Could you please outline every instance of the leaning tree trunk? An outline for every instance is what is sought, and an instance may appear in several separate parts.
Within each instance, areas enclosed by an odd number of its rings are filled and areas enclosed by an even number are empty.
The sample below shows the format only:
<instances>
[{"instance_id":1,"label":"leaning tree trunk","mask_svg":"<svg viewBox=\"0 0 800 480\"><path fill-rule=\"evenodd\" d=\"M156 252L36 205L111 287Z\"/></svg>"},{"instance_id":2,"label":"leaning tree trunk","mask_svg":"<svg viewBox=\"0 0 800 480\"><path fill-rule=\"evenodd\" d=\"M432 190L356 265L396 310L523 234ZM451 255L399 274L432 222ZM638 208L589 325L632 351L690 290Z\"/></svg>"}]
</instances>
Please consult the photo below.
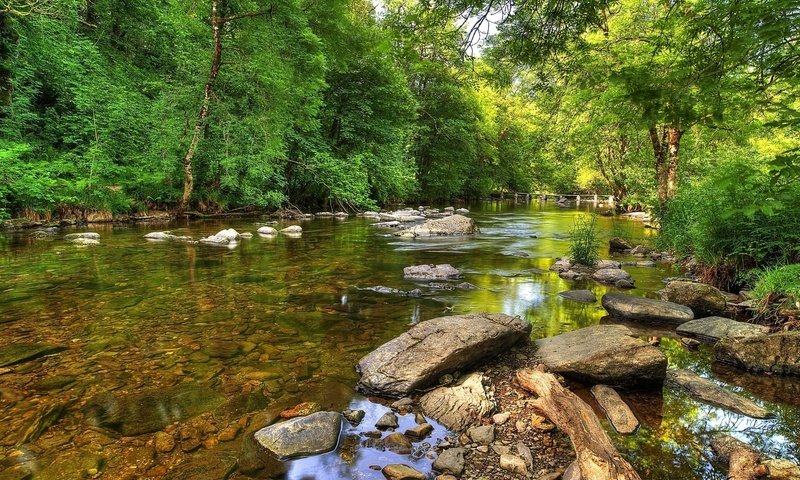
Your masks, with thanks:
<instances>
[{"instance_id":1,"label":"leaning tree trunk","mask_svg":"<svg viewBox=\"0 0 800 480\"><path fill-rule=\"evenodd\" d=\"M678 181L678 165L680 141L684 131L674 125L662 126L660 136L656 126L649 127L649 134L653 148L656 164L657 188L659 204L663 205L676 194Z\"/></svg>"},{"instance_id":2,"label":"leaning tree trunk","mask_svg":"<svg viewBox=\"0 0 800 480\"><path fill-rule=\"evenodd\" d=\"M211 66L207 81L204 88L203 102L199 111L188 149L184 157L184 189L180 205L180 210L185 210L191 197L194 184L192 168L192 162L205 127L213 94L213 87L221 66L222 54L221 30L225 19L219 16L218 7L219 0L211 0L211 20L213 40L213 50Z\"/></svg>"}]
</instances>

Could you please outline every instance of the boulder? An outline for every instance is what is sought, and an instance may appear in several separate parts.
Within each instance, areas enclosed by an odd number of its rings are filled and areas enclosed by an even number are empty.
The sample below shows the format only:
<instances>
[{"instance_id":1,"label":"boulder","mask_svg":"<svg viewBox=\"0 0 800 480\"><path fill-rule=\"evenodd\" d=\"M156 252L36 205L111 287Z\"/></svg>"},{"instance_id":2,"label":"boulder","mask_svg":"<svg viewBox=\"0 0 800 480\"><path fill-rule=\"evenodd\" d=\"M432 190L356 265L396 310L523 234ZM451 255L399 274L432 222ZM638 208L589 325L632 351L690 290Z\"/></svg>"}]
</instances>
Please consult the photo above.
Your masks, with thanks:
<instances>
[{"instance_id":1,"label":"boulder","mask_svg":"<svg viewBox=\"0 0 800 480\"><path fill-rule=\"evenodd\" d=\"M726 310L727 302L725 297L721 291L710 285L701 283L682 281L676 281L668 283L661 292L661 298L663 300L687 306L694 312L695 316L708 316L722 313Z\"/></svg>"},{"instance_id":2,"label":"boulder","mask_svg":"<svg viewBox=\"0 0 800 480\"><path fill-rule=\"evenodd\" d=\"M633 249L634 246L626 240L620 237L614 237L609 240L609 250L612 252L622 252Z\"/></svg>"},{"instance_id":3,"label":"boulder","mask_svg":"<svg viewBox=\"0 0 800 480\"><path fill-rule=\"evenodd\" d=\"M280 230L280 234L281 233L289 235L297 235L302 234L303 228L298 225L294 225L287 227Z\"/></svg>"},{"instance_id":4,"label":"boulder","mask_svg":"<svg viewBox=\"0 0 800 480\"><path fill-rule=\"evenodd\" d=\"M633 284L633 279L629 273L619 268L603 268L596 271L592 274L592 279L600 283L614 285L620 282L625 282Z\"/></svg>"},{"instance_id":5,"label":"boulder","mask_svg":"<svg viewBox=\"0 0 800 480\"><path fill-rule=\"evenodd\" d=\"M278 234L278 231L274 228L270 226L262 226L256 231L260 235L269 236L273 236Z\"/></svg>"},{"instance_id":6,"label":"boulder","mask_svg":"<svg viewBox=\"0 0 800 480\"><path fill-rule=\"evenodd\" d=\"M624 387L638 387L662 384L666 374L667 359L659 349L634 336L629 328L619 325L599 325L568 332L557 336L536 340L537 355L550 370L575 379L589 383L599 383Z\"/></svg>"},{"instance_id":7,"label":"boulder","mask_svg":"<svg viewBox=\"0 0 800 480\"><path fill-rule=\"evenodd\" d=\"M455 210L455 213L464 215L465 214L469 214L470 212L468 209L464 208L457 208L459 209Z\"/></svg>"},{"instance_id":8,"label":"boulder","mask_svg":"<svg viewBox=\"0 0 800 480\"><path fill-rule=\"evenodd\" d=\"M84 408L84 415L90 424L113 430L125 436L133 436L162 430L171 423L182 422L218 407L224 403L224 396L207 387L191 384L184 384L173 387L153 389L125 396L116 396L109 393L103 394L91 400Z\"/></svg>"},{"instance_id":9,"label":"boulder","mask_svg":"<svg viewBox=\"0 0 800 480\"><path fill-rule=\"evenodd\" d=\"M382 473L387 480L426 480L426 475L407 465L401 464L389 464L382 469Z\"/></svg>"},{"instance_id":10,"label":"boulder","mask_svg":"<svg viewBox=\"0 0 800 480\"><path fill-rule=\"evenodd\" d=\"M465 368L489 357L504 351L514 344L530 335L531 325L522 318L501 314L475 313L466 315L443 317L421 322L396 338L384 344L360 360L356 368L361 375L357 388L364 392L395 397L403 396L415 390L433 385L444 374Z\"/></svg>"},{"instance_id":11,"label":"boulder","mask_svg":"<svg viewBox=\"0 0 800 480\"><path fill-rule=\"evenodd\" d=\"M425 281L430 280L450 280L462 278L461 272L457 269L448 264L442 264L438 265L421 265L406 267L403 269L404 278L411 280L421 280Z\"/></svg>"},{"instance_id":12,"label":"boulder","mask_svg":"<svg viewBox=\"0 0 800 480\"><path fill-rule=\"evenodd\" d=\"M201 243L215 245L228 245L235 244L240 238L240 234L236 230L232 229L227 229L220 231L213 235L208 237L202 238L198 241Z\"/></svg>"},{"instance_id":13,"label":"boulder","mask_svg":"<svg viewBox=\"0 0 800 480\"><path fill-rule=\"evenodd\" d=\"M629 295L609 293L602 298L602 304L611 316L629 320L663 322L668 323L680 324L693 319L695 315L690 308L675 303L662 301Z\"/></svg>"},{"instance_id":14,"label":"boulder","mask_svg":"<svg viewBox=\"0 0 800 480\"><path fill-rule=\"evenodd\" d=\"M723 339L732 338L742 338L753 336L766 335L770 331L769 327L743 322L736 321L731 319L717 316L712 316L693 320L683 323L677 327L677 333L686 336L695 337L703 341L710 343L715 343Z\"/></svg>"},{"instance_id":15,"label":"boulder","mask_svg":"<svg viewBox=\"0 0 800 480\"><path fill-rule=\"evenodd\" d=\"M151 232L143 236L146 240L160 241L188 242L192 242L192 236L177 236L168 231L162 232Z\"/></svg>"},{"instance_id":16,"label":"boulder","mask_svg":"<svg viewBox=\"0 0 800 480\"><path fill-rule=\"evenodd\" d=\"M86 246L91 245L99 245L100 241L96 239L91 238L87 238L80 237L72 239L67 241L76 245L82 245Z\"/></svg>"},{"instance_id":17,"label":"boulder","mask_svg":"<svg viewBox=\"0 0 800 480\"><path fill-rule=\"evenodd\" d=\"M771 414L751 400L729 391L723 388L712 381L701 377L691 371L682 369L670 369L667 374L667 382L671 385L686 391L692 398L734 412L760 419L771 418Z\"/></svg>"},{"instance_id":18,"label":"boulder","mask_svg":"<svg viewBox=\"0 0 800 480\"><path fill-rule=\"evenodd\" d=\"M73 233L65 235L63 239L70 241L81 239L100 240L100 234L95 232L83 232L81 233Z\"/></svg>"},{"instance_id":19,"label":"boulder","mask_svg":"<svg viewBox=\"0 0 800 480\"><path fill-rule=\"evenodd\" d=\"M407 455L411 453L413 446L409 438L401 433L395 432L386 436L381 443L385 449L395 453Z\"/></svg>"},{"instance_id":20,"label":"boulder","mask_svg":"<svg viewBox=\"0 0 800 480\"><path fill-rule=\"evenodd\" d=\"M457 432L479 423L482 418L487 416L496 410L497 405L487 388L488 380L480 373L472 373L464 377L456 386L440 387L424 395L420 400L420 405L425 415L434 419L449 429Z\"/></svg>"},{"instance_id":21,"label":"boulder","mask_svg":"<svg viewBox=\"0 0 800 480\"><path fill-rule=\"evenodd\" d=\"M453 448L442 451L433 463L432 468L437 472L459 476L461 476L464 470L465 464L465 449L461 448Z\"/></svg>"},{"instance_id":22,"label":"boulder","mask_svg":"<svg viewBox=\"0 0 800 480\"><path fill-rule=\"evenodd\" d=\"M429 220L422 224L394 233L398 236L415 238L416 237L445 236L466 235L479 233L479 230L472 219L459 214L444 217L444 218ZM399 217L398 220L403 221Z\"/></svg>"},{"instance_id":23,"label":"boulder","mask_svg":"<svg viewBox=\"0 0 800 480\"><path fill-rule=\"evenodd\" d=\"M597 298L593 292L589 290L572 290L559 293L560 296L567 299L582 303L593 303L597 302Z\"/></svg>"},{"instance_id":24,"label":"boulder","mask_svg":"<svg viewBox=\"0 0 800 480\"><path fill-rule=\"evenodd\" d=\"M760 336L750 336L742 338L727 338L720 341L715 345L714 351L717 361L730 364L758 373L767 372L783 375L800 376L800 332L794 331Z\"/></svg>"},{"instance_id":25,"label":"boulder","mask_svg":"<svg viewBox=\"0 0 800 480\"><path fill-rule=\"evenodd\" d=\"M280 459L286 459L323 453L334 449L337 445L342 424L342 415L337 412L318 412L307 416L299 417L266 427L257 431L254 435L255 440L262 446L274 454Z\"/></svg>"}]
</instances>

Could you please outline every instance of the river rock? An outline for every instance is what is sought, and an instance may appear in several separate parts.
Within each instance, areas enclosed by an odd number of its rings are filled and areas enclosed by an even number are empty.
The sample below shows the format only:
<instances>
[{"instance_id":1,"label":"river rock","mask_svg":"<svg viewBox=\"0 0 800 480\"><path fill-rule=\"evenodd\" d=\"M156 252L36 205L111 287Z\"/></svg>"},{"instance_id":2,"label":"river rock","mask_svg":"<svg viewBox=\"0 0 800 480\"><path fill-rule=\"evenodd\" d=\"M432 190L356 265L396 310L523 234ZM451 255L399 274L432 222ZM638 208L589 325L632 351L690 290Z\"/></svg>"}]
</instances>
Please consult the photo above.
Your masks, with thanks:
<instances>
[{"instance_id":1,"label":"river rock","mask_svg":"<svg viewBox=\"0 0 800 480\"><path fill-rule=\"evenodd\" d=\"M449 429L456 432L461 431L479 422L484 417L496 410L497 406L494 398L490 396L487 386L488 380L480 373L472 373L464 377L456 386L440 387L424 395L420 400L420 405L424 413Z\"/></svg>"},{"instance_id":2,"label":"river rock","mask_svg":"<svg viewBox=\"0 0 800 480\"><path fill-rule=\"evenodd\" d=\"M292 235L297 235L302 234L303 228L298 225L294 225L281 229L280 232L281 233Z\"/></svg>"},{"instance_id":3,"label":"river rock","mask_svg":"<svg viewBox=\"0 0 800 480\"><path fill-rule=\"evenodd\" d=\"M145 239L155 241L187 242L192 242L192 236L179 236L175 235L168 231L164 231L162 232L151 232L143 236Z\"/></svg>"},{"instance_id":4,"label":"river rock","mask_svg":"<svg viewBox=\"0 0 800 480\"><path fill-rule=\"evenodd\" d=\"M614 237L609 240L609 250L612 252L624 252L633 249L633 245L629 242L621 237Z\"/></svg>"},{"instance_id":5,"label":"river rock","mask_svg":"<svg viewBox=\"0 0 800 480\"><path fill-rule=\"evenodd\" d=\"M667 359L659 349L634 336L629 328L619 325L598 325L573 331L536 341L537 350L536 354L549 369L565 376L589 383L602 383L617 386L628 387L647 386L661 384L666 376Z\"/></svg>"},{"instance_id":6,"label":"river rock","mask_svg":"<svg viewBox=\"0 0 800 480\"><path fill-rule=\"evenodd\" d=\"M527 476L527 467L523 459L517 456L510 454L500 454L500 460L499 464L501 469L523 476Z\"/></svg>"},{"instance_id":7,"label":"river rock","mask_svg":"<svg viewBox=\"0 0 800 480\"><path fill-rule=\"evenodd\" d=\"M409 466L402 464L389 464L382 469L382 473L387 480L425 480L426 478L425 474Z\"/></svg>"},{"instance_id":8,"label":"river rock","mask_svg":"<svg viewBox=\"0 0 800 480\"><path fill-rule=\"evenodd\" d=\"M610 293L602 297L602 306L614 317L630 320L649 321L681 324L694 318L692 310L685 306L673 303L629 295Z\"/></svg>"},{"instance_id":9,"label":"river rock","mask_svg":"<svg viewBox=\"0 0 800 480\"><path fill-rule=\"evenodd\" d=\"M384 448L392 452L400 454L410 454L412 450L413 446L409 438L399 432L395 432L386 436L382 441Z\"/></svg>"},{"instance_id":10,"label":"river rock","mask_svg":"<svg viewBox=\"0 0 800 480\"><path fill-rule=\"evenodd\" d=\"M472 427L467 430L467 435L472 442L484 445L488 445L495 441L495 425L484 425L482 426L476 426Z\"/></svg>"},{"instance_id":11,"label":"river rock","mask_svg":"<svg viewBox=\"0 0 800 480\"><path fill-rule=\"evenodd\" d=\"M208 237L200 238L199 243L214 245L229 245L234 244L240 239L240 235L236 230L232 229L227 229L219 231L215 234Z\"/></svg>"},{"instance_id":12,"label":"river rock","mask_svg":"<svg viewBox=\"0 0 800 480\"><path fill-rule=\"evenodd\" d=\"M459 214L444 217L444 218L429 220L422 224L394 233L398 236L415 238L416 237L445 236L468 235L480 232L473 219Z\"/></svg>"},{"instance_id":13,"label":"river rock","mask_svg":"<svg viewBox=\"0 0 800 480\"><path fill-rule=\"evenodd\" d=\"M55 345L40 343L14 343L6 346L0 347L0 367L4 367L28 361L65 350L66 347Z\"/></svg>"},{"instance_id":14,"label":"river rock","mask_svg":"<svg viewBox=\"0 0 800 480\"><path fill-rule=\"evenodd\" d=\"M356 368L361 375L357 388L361 391L400 398L415 390L434 385L442 375L462 369L506 350L521 339L528 338L532 326L522 318L501 314L476 313L465 315L442 317L419 323L403 334L381 346L360 360Z\"/></svg>"},{"instance_id":15,"label":"river rock","mask_svg":"<svg viewBox=\"0 0 800 480\"><path fill-rule=\"evenodd\" d=\"M757 373L768 372L783 375L800 376L800 332L795 331L759 336L750 336L742 338L727 338L720 341L714 347L716 359L721 362L731 364Z\"/></svg>"},{"instance_id":16,"label":"river rock","mask_svg":"<svg viewBox=\"0 0 800 480\"><path fill-rule=\"evenodd\" d=\"M715 343L722 339L733 338L742 338L752 336L766 335L770 331L769 327L743 322L736 321L728 318L713 316L689 321L682 324L677 327L677 333L681 335L696 337L701 340L710 343Z\"/></svg>"},{"instance_id":17,"label":"river rock","mask_svg":"<svg viewBox=\"0 0 800 480\"><path fill-rule=\"evenodd\" d=\"M90 424L111 429L125 436L133 436L162 430L171 423L187 420L219 406L224 402L224 397L210 388L192 384L184 384L173 387L153 389L125 396L116 396L109 393L103 394L91 400L84 408L84 416Z\"/></svg>"},{"instance_id":18,"label":"river rock","mask_svg":"<svg viewBox=\"0 0 800 480\"><path fill-rule=\"evenodd\" d=\"M255 440L262 446L274 454L280 459L285 459L327 452L335 448L338 442L343 417L337 412L318 412L307 416L299 417L266 427L258 431L254 435Z\"/></svg>"},{"instance_id":19,"label":"river rock","mask_svg":"<svg viewBox=\"0 0 800 480\"><path fill-rule=\"evenodd\" d=\"M691 371L682 369L670 369L667 374L667 380L669 384L684 390L697 400L735 412L755 418L763 419L773 417L769 412L748 399L725 389L710 380L701 377Z\"/></svg>"},{"instance_id":20,"label":"river rock","mask_svg":"<svg viewBox=\"0 0 800 480\"><path fill-rule=\"evenodd\" d=\"M459 270L448 264L440 264L438 265L421 265L406 267L403 269L404 278L411 280L448 280L459 279L463 276Z\"/></svg>"},{"instance_id":21,"label":"river rock","mask_svg":"<svg viewBox=\"0 0 800 480\"><path fill-rule=\"evenodd\" d=\"M593 292L589 290L571 290L559 293L560 296L577 302L584 303L593 303L597 302L597 298Z\"/></svg>"},{"instance_id":22,"label":"river rock","mask_svg":"<svg viewBox=\"0 0 800 480\"><path fill-rule=\"evenodd\" d=\"M278 231L274 228L270 226L261 226L257 231L258 235L269 236L273 236L278 234Z\"/></svg>"},{"instance_id":23,"label":"river rock","mask_svg":"<svg viewBox=\"0 0 800 480\"><path fill-rule=\"evenodd\" d=\"M433 463L432 468L437 472L447 474L451 474L457 476L461 476L465 467L465 450L462 448L451 448L442 451Z\"/></svg>"},{"instance_id":24,"label":"river rock","mask_svg":"<svg viewBox=\"0 0 800 480\"><path fill-rule=\"evenodd\" d=\"M455 213L464 215L465 214L469 214L470 212L468 209L464 208L459 208L455 210Z\"/></svg>"},{"instance_id":25,"label":"river rock","mask_svg":"<svg viewBox=\"0 0 800 480\"><path fill-rule=\"evenodd\" d=\"M80 238L75 238L68 241L73 244L78 245L84 246L95 245L99 245L100 241L96 239L79 237Z\"/></svg>"},{"instance_id":26,"label":"river rock","mask_svg":"<svg viewBox=\"0 0 800 480\"><path fill-rule=\"evenodd\" d=\"M359 425L364 418L366 413L364 410L355 410L347 409L342 412L343 415L351 425L355 426Z\"/></svg>"},{"instance_id":27,"label":"river rock","mask_svg":"<svg viewBox=\"0 0 800 480\"><path fill-rule=\"evenodd\" d=\"M387 412L379 418L375 425L376 428L381 429L397 428L399 424L397 415L392 412Z\"/></svg>"},{"instance_id":28,"label":"river rock","mask_svg":"<svg viewBox=\"0 0 800 480\"><path fill-rule=\"evenodd\" d=\"M614 285L618 284L620 282L625 282L632 285L633 284L633 280L630 274L620 268L603 268L596 271L592 274L592 279L600 283Z\"/></svg>"},{"instance_id":29,"label":"river rock","mask_svg":"<svg viewBox=\"0 0 800 480\"><path fill-rule=\"evenodd\" d=\"M100 234L95 232L83 232L81 233L73 233L65 235L63 239L70 241L81 239L100 240Z\"/></svg>"},{"instance_id":30,"label":"river rock","mask_svg":"<svg viewBox=\"0 0 800 480\"><path fill-rule=\"evenodd\" d=\"M687 306L694 312L695 316L707 316L722 313L726 310L727 304L726 298L721 291L712 286L703 283L680 281L675 281L667 284L661 292L661 298L663 300Z\"/></svg>"},{"instance_id":31,"label":"river rock","mask_svg":"<svg viewBox=\"0 0 800 480\"><path fill-rule=\"evenodd\" d=\"M629 434L635 432L639 426L639 422L630 408L613 388L605 385L596 385L591 388L591 392L594 397L603 410L616 431L623 434Z\"/></svg>"}]
</instances>

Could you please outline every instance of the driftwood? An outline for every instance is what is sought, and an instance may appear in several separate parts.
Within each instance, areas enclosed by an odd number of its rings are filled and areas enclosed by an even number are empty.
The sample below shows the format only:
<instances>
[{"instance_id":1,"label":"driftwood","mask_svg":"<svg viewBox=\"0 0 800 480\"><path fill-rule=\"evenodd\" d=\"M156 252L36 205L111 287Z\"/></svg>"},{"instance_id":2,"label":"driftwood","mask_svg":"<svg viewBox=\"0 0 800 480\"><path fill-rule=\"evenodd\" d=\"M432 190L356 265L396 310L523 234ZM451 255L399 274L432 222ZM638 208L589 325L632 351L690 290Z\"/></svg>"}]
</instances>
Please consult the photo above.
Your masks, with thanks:
<instances>
[{"instance_id":1,"label":"driftwood","mask_svg":"<svg viewBox=\"0 0 800 480\"><path fill-rule=\"evenodd\" d=\"M639 426L639 422L634 414L628 406L614 389L605 385L597 385L591 388L591 392L603 410L616 431L623 434L629 434L635 432Z\"/></svg>"},{"instance_id":2,"label":"driftwood","mask_svg":"<svg viewBox=\"0 0 800 480\"><path fill-rule=\"evenodd\" d=\"M576 453L578 465L582 479L601 480L641 480L639 475L614 447L609 437L591 408L575 394L563 387L553 374L545 373L541 367L536 370L527 369L519 370L516 376L518 383L526 390L535 394L539 397L534 403L534 407L541 411L552 422L568 435Z\"/></svg>"},{"instance_id":3,"label":"driftwood","mask_svg":"<svg viewBox=\"0 0 800 480\"><path fill-rule=\"evenodd\" d=\"M764 465L760 465L760 456L758 452L746 444L730 436L724 435L714 438L710 444L718 460L723 464L727 466L728 472L727 480L755 480L769 473Z\"/></svg>"}]
</instances>

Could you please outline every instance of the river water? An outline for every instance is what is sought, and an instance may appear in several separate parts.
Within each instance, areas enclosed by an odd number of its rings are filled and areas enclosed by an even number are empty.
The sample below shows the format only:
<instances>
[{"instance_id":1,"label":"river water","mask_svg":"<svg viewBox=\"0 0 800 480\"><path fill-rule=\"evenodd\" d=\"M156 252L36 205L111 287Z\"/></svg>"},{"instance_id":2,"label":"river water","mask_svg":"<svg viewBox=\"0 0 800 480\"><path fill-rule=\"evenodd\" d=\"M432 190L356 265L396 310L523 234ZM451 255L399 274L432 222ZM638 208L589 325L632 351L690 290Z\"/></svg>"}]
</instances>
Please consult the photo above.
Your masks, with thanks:
<instances>
[{"instance_id":1,"label":"river water","mask_svg":"<svg viewBox=\"0 0 800 480\"><path fill-rule=\"evenodd\" d=\"M573 288L591 288L599 297L611 289L592 283L567 282L547 270L556 257L566 254L575 216L591 211L591 204L571 210L535 203L519 205L495 202L475 205L471 214L482 231L475 237L420 240L400 239L360 218L306 220L301 238L255 236L233 248L149 242L142 238L148 231L167 230L199 238L226 228L255 233L259 219L232 219L148 225L92 226L101 236L101 245L80 248L60 238L34 239L25 234L0 236L0 350L7 358L0 371L0 478L44 478L223 478L247 449L242 439L272 411L304 401L317 401L324 409L363 408L369 425L388 408L354 393L357 359L419 322L442 315L486 311L518 315L531 322L535 339L607 321L600 304L584 305L561 299L557 293ZM800 424L800 384L796 380L754 376L712 364L710 350L688 351L669 333L660 342L672 366L692 369L774 410L776 419L755 420L702 404L674 391L625 394L644 426L632 436L611 435L645 479L724 479L711 462L707 442L717 432L728 432L773 455L797 461ZM288 463L289 479L384 478L368 466L410 460L406 457L361 447L351 434L336 452ZM433 290L402 278L402 267L427 263L449 263L462 270L477 290ZM631 294L652 296L673 273L668 264L655 267L626 267L637 283ZM638 243L651 241L652 232L636 221L602 217L598 219L604 240L620 233ZM177 428L178 445L169 452L158 451L153 433ZM382 294L362 289L379 285L404 290L421 288L426 294L419 298ZM220 431L239 431L232 441L216 441ZM430 460L422 455L410 463L429 470ZM10 347L22 352L32 358L15 362ZM431 443L448 433L437 424Z\"/></svg>"}]
</instances>

